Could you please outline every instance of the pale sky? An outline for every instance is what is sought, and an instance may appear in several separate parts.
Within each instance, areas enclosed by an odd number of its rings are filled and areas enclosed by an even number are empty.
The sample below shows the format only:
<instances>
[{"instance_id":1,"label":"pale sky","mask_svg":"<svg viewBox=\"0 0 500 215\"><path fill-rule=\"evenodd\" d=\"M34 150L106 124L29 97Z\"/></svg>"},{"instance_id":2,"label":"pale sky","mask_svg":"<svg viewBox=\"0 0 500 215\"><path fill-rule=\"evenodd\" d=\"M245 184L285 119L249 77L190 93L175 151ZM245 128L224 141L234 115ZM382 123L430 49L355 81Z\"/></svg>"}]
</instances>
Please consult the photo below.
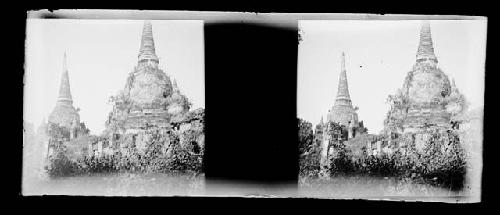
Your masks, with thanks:
<instances>
[{"instance_id":1,"label":"pale sky","mask_svg":"<svg viewBox=\"0 0 500 215\"><path fill-rule=\"evenodd\" d=\"M359 106L359 119L363 120L370 133L378 133L383 127L383 120L389 107L385 102L388 95L394 93L400 88L407 73L413 66L419 41L420 21L360 21L334 20L330 21L300 21L299 26L302 32L302 41L299 46L298 69L298 116L317 125L322 115L324 118L334 102L340 70L340 53L345 50L347 74L351 98L354 106ZM29 19L27 23L26 44L24 119L38 126L43 119L47 119L56 102L62 69L63 53L67 50L71 89L75 107L80 107L80 118L90 129L92 134L99 134L104 128L104 123L111 108L108 98L124 88L126 78L136 64L142 31L143 20L109 20ZM484 94L484 67L486 43L486 20L463 20L459 21L431 21L431 28L435 51L439 61L438 65L450 78L454 78L457 86L471 104L471 108L482 106ZM203 21L152 21L156 52L160 60L160 67L168 74L177 79L178 86L193 104L193 108L204 107L204 60Z\"/></svg>"},{"instance_id":2,"label":"pale sky","mask_svg":"<svg viewBox=\"0 0 500 215\"><path fill-rule=\"evenodd\" d=\"M104 128L104 124L108 114L112 107L108 102L109 97L125 87L125 81L137 62L143 25L143 20L117 20L27 19L26 46L24 112L23 119L37 126L49 116L56 103L62 70L64 52L67 51L67 63L74 106L80 108L80 117L90 130L92 134L100 134ZM204 107L204 56L203 21L191 20L169 20L167 21L152 21L156 52L160 60L160 67L167 74L176 79L181 92L186 95L193 104L193 109Z\"/></svg>"},{"instance_id":3,"label":"pale sky","mask_svg":"<svg viewBox=\"0 0 500 215\"><path fill-rule=\"evenodd\" d=\"M359 119L363 120L370 133L379 133L383 128L383 121L390 106L385 103L388 95L395 93L398 88L402 87L404 79L414 64L418 45L421 21L341 21L337 20L327 21L311 21L299 21L303 41L299 44L298 71L298 116L316 125L320 120L322 115L326 121L326 115L334 103L337 92L342 50L345 52L348 84L351 98L353 105L359 107L358 113ZM486 51L486 20L463 20L459 21L443 20L430 22L435 53L439 61L438 66L451 78L455 79L456 85L470 103L470 108L481 107L484 103L484 70Z\"/></svg>"}]
</instances>

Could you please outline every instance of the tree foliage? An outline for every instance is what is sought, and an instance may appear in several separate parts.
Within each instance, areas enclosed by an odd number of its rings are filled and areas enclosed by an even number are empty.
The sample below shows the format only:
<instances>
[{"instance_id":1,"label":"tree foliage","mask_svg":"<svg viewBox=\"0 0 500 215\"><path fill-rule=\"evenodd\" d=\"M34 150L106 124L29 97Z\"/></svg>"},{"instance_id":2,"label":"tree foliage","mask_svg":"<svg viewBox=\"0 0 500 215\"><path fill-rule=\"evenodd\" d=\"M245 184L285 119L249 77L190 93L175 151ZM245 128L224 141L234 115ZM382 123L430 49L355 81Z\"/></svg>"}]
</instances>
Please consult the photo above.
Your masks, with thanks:
<instances>
[{"instance_id":1,"label":"tree foliage","mask_svg":"<svg viewBox=\"0 0 500 215\"><path fill-rule=\"evenodd\" d=\"M301 176L314 177L318 175L320 168L319 160L320 158L320 143L314 140L314 136L312 128L312 123L306 121L298 118L298 126L299 134L298 138L299 142L299 175Z\"/></svg>"},{"instance_id":2,"label":"tree foliage","mask_svg":"<svg viewBox=\"0 0 500 215\"><path fill-rule=\"evenodd\" d=\"M312 123L306 121L301 119L298 119L298 123L299 137L298 135L299 141L299 153L302 154L308 151L309 151L312 146L313 140L313 136Z\"/></svg>"}]
</instances>

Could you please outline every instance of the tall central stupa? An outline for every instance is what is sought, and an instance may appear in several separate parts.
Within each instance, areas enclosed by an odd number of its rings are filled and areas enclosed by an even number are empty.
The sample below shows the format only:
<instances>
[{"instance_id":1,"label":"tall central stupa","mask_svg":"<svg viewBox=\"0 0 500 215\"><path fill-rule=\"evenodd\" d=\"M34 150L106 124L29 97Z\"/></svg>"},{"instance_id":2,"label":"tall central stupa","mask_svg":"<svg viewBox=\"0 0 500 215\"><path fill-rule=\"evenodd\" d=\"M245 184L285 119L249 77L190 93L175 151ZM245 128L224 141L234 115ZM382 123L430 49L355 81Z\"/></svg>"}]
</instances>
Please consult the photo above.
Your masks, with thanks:
<instances>
[{"instance_id":1,"label":"tall central stupa","mask_svg":"<svg viewBox=\"0 0 500 215\"><path fill-rule=\"evenodd\" d=\"M137 65L129 75L125 87L117 96L112 98L114 105L113 110L110 114L106 123L107 127L107 131L114 133L125 133L150 126L165 127L171 127L171 122L181 117L190 110L190 104L186 97L180 93L175 82L158 67L159 59L156 54L155 45L153 37L152 24L147 20L143 27Z\"/></svg>"},{"instance_id":2,"label":"tall central stupa","mask_svg":"<svg viewBox=\"0 0 500 215\"><path fill-rule=\"evenodd\" d=\"M406 77L402 88L394 98L396 98L385 122L387 128L398 133L417 132L423 128L431 126L435 127L446 128L450 127L450 121L453 115L457 114L465 109L463 102L464 98L458 91L455 85L450 83L448 76L438 67L438 60L434 52L433 41L431 35L430 23L426 21L422 23L420 34L420 39L416 55L416 61L412 68L408 73Z\"/></svg>"}]
</instances>

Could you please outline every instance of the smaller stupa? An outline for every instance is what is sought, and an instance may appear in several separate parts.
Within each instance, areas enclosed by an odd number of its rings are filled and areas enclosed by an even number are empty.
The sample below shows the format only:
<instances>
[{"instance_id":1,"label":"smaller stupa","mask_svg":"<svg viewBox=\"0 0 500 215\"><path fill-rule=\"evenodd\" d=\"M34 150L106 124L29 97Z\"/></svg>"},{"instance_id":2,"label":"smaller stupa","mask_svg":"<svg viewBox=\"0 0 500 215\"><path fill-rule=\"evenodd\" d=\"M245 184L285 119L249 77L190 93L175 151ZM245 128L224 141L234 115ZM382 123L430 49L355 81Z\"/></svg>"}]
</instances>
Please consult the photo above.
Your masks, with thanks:
<instances>
[{"instance_id":1,"label":"smaller stupa","mask_svg":"<svg viewBox=\"0 0 500 215\"><path fill-rule=\"evenodd\" d=\"M353 106L350 96L348 85L345 63L345 55L342 51L341 60L341 70L339 78L337 94L334 105L329 112L327 116L327 122L334 122L349 129L349 138L352 138L356 136L357 131L361 131L362 124L358 119L357 108Z\"/></svg>"},{"instance_id":2,"label":"smaller stupa","mask_svg":"<svg viewBox=\"0 0 500 215\"><path fill-rule=\"evenodd\" d=\"M64 53L63 62L63 69L60 82L59 93L56 105L50 114L48 119L48 123L51 123L70 131L70 139L74 139L82 134L87 132L84 124L80 122L79 110L73 106L73 101L70 87L69 74L67 66L67 58L66 53Z\"/></svg>"}]
</instances>

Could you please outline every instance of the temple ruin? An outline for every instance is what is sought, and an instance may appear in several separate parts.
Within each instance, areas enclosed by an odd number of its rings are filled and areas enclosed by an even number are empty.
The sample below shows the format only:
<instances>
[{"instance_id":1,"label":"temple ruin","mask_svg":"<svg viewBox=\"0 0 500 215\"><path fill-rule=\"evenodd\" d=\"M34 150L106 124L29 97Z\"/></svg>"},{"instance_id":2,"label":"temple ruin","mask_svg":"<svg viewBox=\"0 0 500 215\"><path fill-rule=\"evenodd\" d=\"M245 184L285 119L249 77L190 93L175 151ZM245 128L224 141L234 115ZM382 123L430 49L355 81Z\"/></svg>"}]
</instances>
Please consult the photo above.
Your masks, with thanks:
<instances>
[{"instance_id":1,"label":"temple ruin","mask_svg":"<svg viewBox=\"0 0 500 215\"><path fill-rule=\"evenodd\" d=\"M80 122L79 109L74 107L70 88L69 76L67 66L67 60L66 53L64 53L63 64L63 69L61 77L58 99L56 105L50 114L48 119L48 123L54 124L68 130L70 135L66 138L70 139L74 139L84 134L88 133L84 123Z\"/></svg>"},{"instance_id":2,"label":"temple ruin","mask_svg":"<svg viewBox=\"0 0 500 215\"><path fill-rule=\"evenodd\" d=\"M117 95L110 98L113 106L105 123L105 130L99 135L90 135L84 124L80 122L79 109L73 107L73 102L70 89L68 69L66 63L66 55L64 55L63 71L57 104L49 117L48 124L44 126L48 139L44 143L46 147L44 165L50 176L77 174L100 171L135 171L158 172L175 171L200 173L204 151L204 108L190 110L191 104L178 87L176 80L159 68L159 59L156 54L151 22L146 21L143 26L142 36L139 51L137 64L129 75L124 88Z\"/></svg>"},{"instance_id":3,"label":"temple ruin","mask_svg":"<svg viewBox=\"0 0 500 215\"><path fill-rule=\"evenodd\" d=\"M118 134L133 133L138 130L143 129L149 126L155 126L163 128L171 128L173 123L181 121L183 116L188 112L191 105L186 98L177 87L175 80L173 80L158 67L159 60L155 52L155 45L153 37L152 26L150 22L145 22L143 29L137 64L127 79L125 87L117 96L112 98L113 108L106 123L106 133Z\"/></svg>"},{"instance_id":4,"label":"temple ruin","mask_svg":"<svg viewBox=\"0 0 500 215\"><path fill-rule=\"evenodd\" d=\"M113 108L108 117L105 130L102 136L107 137L97 142L91 143L89 152L96 155L109 154L114 153L110 148L116 148L115 144L122 138L131 137L133 142L138 148L147 143L151 136L149 129L154 129L158 130L162 136L179 136L181 145L194 148L193 153L198 154L202 152L204 139L203 130L203 125L204 109L199 109L190 111L191 105L187 98L178 87L175 79L167 74L159 68L159 59L156 54L151 21L145 21L143 28L137 64L129 75L126 82L125 87L119 94L111 98L111 102L113 102ZM168 148L169 143L165 143L165 147ZM188 142L187 139L193 139ZM118 146L122 148L125 146Z\"/></svg>"},{"instance_id":5,"label":"temple ruin","mask_svg":"<svg viewBox=\"0 0 500 215\"><path fill-rule=\"evenodd\" d=\"M327 114L327 120L325 124L322 117L319 124L316 128L316 133L321 133L322 142L321 153L322 160L325 160L333 151L331 144L331 138L336 139L332 141L341 140L349 140L367 132L367 129L364 127L363 122L358 120L357 107L353 107L349 92L345 63L345 55L342 51L341 62L341 72L339 78L337 94L334 104ZM339 127L332 127L331 123L335 123ZM328 135L333 132L328 132L329 130L333 130L334 136Z\"/></svg>"},{"instance_id":6,"label":"temple ruin","mask_svg":"<svg viewBox=\"0 0 500 215\"><path fill-rule=\"evenodd\" d=\"M46 123L44 122L40 127L43 131L46 137L42 142L44 151L42 153L43 163L45 163L50 156L53 155L54 149L62 145L71 145L72 141L87 135L89 131L83 122L80 122L79 109L74 107L71 93L69 77L69 72L67 66L67 58L66 53L64 53L63 64L63 69L60 82L59 93L56 105L50 114Z\"/></svg>"},{"instance_id":7,"label":"temple ruin","mask_svg":"<svg viewBox=\"0 0 500 215\"><path fill-rule=\"evenodd\" d=\"M415 142L418 148L422 148L429 136L429 131L439 131L443 132L458 128L459 121L453 120L465 111L467 107L464 97L455 86L454 79L451 83L448 77L438 66L438 60L435 54L431 34L430 22L426 21L421 25L420 36L420 40L416 55L416 61L412 68L408 73L404 81L402 88L398 90L396 94L389 97L391 107L384 122L384 129L383 133L391 139L396 139L400 136L406 134L414 135Z\"/></svg>"}]
</instances>

